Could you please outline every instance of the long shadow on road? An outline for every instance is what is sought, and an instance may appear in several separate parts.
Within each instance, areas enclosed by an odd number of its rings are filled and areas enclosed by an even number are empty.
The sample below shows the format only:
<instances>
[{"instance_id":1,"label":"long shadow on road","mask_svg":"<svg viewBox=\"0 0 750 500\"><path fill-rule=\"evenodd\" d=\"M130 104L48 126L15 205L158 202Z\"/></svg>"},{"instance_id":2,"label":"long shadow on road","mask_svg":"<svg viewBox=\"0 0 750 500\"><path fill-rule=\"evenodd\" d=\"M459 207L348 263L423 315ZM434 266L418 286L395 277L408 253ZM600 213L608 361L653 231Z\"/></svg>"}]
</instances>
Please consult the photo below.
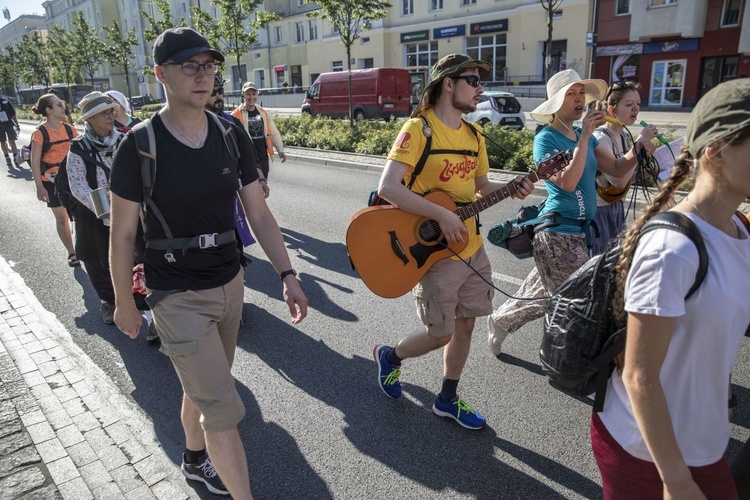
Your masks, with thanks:
<instances>
[{"instance_id":1,"label":"long shadow on road","mask_svg":"<svg viewBox=\"0 0 750 500\"><path fill-rule=\"evenodd\" d=\"M431 416L430 409L435 395L420 387L409 385L404 387L409 396L395 401L387 399L375 384L376 365L371 359L359 356L345 357L321 341L300 333L290 325L252 305L246 305L254 324L252 335L240 335L238 346L256 355L271 368L277 371L290 383L343 414L346 426L344 432L353 445L362 453L377 460L397 473L417 482L435 492L456 491L477 498L563 498L556 491L538 480L504 463L495 456L498 450L510 454L545 476L586 497L599 495L600 487L589 479L555 461L499 438L491 427L479 432L471 432L458 428L454 422ZM381 494L385 485L374 485L376 478L362 477L360 494L365 497ZM310 425L317 425L312 414Z\"/></svg>"}]
</instances>

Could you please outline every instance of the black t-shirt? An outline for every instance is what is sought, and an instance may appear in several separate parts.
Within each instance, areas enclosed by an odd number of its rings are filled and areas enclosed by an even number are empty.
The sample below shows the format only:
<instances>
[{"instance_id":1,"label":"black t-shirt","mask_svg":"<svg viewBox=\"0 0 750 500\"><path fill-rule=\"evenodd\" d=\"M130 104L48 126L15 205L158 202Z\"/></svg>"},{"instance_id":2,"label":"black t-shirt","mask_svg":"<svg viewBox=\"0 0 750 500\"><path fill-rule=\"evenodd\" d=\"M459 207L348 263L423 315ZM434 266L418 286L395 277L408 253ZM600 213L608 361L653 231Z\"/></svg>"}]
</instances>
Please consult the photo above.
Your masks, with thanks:
<instances>
[{"instance_id":1,"label":"black t-shirt","mask_svg":"<svg viewBox=\"0 0 750 500\"><path fill-rule=\"evenodd\" d=\"M157 172L152 194L152 199L166 220L175 238L192 237L208 233L222 233L235 228L233 212L235 194L240 186L248 185L258 179L256 154L243 129L225 122L225 126L233 126L240 155L238 169L231 165L231 156L219 129L212 118L207 116L208 124L207 140L201 149L193 149L180 142L165 127L157 114L152 120L156 139ZM147 287L156 290L198 290L222 286L231 281L240 269L239 252L236 242L204 250L196 248L173 251L176 262L168 263L163 250L147 249L144 255L144 266ZM137 153L133 133L126 135L116 152L111 173L111 191L122 198L139 203L143 201L143 187L141 175L141 159ZM147 220L146 240L166 238L164 229L149 210Z\"/></svg>"},{"instance_id":2,"label":"black t-shirt","mask_svg":"<svg viewBox=\"0 0 750 500\"><path fill-rule=\"evenodd\" d=\"M11 123L11 118L16 115L14 108L9 100L3 97L0 100L0 111L5 112L5 118L3 121L0 114L0 124Z\"/></svg>"},{"instance_id":3,"label":"black t-shirt","mask_svg":"<svg viewBox=\"0 0 750 500\"><path fill-rule=\"evenodd\" d=\"M264 119L256 106L252 111L247 110L248 116L248 133L255 147L259 160L264 161L268 161L268 154L266 146Z\"/></svg>"}]
</instances>

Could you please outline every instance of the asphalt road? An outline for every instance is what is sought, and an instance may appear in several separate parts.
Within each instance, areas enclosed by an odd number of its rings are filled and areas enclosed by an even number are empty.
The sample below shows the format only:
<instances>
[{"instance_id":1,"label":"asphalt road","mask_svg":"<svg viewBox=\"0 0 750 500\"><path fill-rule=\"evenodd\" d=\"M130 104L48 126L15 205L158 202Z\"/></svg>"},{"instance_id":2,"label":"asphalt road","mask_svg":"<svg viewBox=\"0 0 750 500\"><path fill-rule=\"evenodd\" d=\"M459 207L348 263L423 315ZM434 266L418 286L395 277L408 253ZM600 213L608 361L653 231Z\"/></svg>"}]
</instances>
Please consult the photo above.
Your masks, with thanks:
<instances>
[{"instance_id":1,"label":"asphalt road","mask_svg":"<svg viewBox=\"0 0 750 500\"><path fill-rule=\"evenodd\" d=\"M412 499L457 498L600 498L599 477L587 437L591 408L552 389L541 374L538 359L541 322L536 320L509 337L500 362L488 353L484 318L478 320L472 350L459 387L460 395L486 415L489 425L480 432L469 431L431 414L430 408L441 381L442 357L438 351L403 363L404 398L390 401L378 388L371 350L376 343L393 343L419 325L410 296L387 300L373 295L351 269L343 242L350 215L364 206L368 192L377 184L377 173L291 162L271 166L269 203L281 227L289 252L311 306L309 317L299 326L291 325L278 277L257 245L247 249L253 260L245 275L245 303L234 372L248 414L239 427L248 455L253 492L258 499L402 497ZM179 420L180 385L168 360L142 337L132 342L114 327L101 323L97 298L82 269L69 269L49 211L35 197L29 169L13 170L0 180L0 255L12 264L46 309L64 325L73 341L139 406L141 414L133 415L153 426L160 443L178 467L184 441ZM735 415L729 455L750 435L750 351L742 349L734 379L740 403ZM531 260L518 260L500 248L487 246L499 288L513 293L532 265ZM483 213L484 228L515 213L521 202L508 199ZM21 144L26 142L32 126L24 125Z\"/></svg>"}]
</instances>

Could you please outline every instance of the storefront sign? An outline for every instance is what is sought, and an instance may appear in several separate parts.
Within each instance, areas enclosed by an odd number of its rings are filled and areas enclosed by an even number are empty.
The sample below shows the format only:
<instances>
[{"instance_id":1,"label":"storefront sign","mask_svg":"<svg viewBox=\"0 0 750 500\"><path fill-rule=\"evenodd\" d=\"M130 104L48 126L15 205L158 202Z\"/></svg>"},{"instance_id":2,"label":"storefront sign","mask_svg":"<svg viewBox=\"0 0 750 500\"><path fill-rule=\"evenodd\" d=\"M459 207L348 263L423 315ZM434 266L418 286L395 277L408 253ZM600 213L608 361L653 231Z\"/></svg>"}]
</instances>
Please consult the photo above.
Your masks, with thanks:
<instances>
[{"instance_id":1,"label":"storefront sign","mask_svg":"<svg viewBox=\"0 0 750 500\"><path fill-rule=\"evenodd\" d=\"M286 65L275 65L273 68L275 73L276 71L277 73L281 72L284 72L286 69Z\"/></svg>"},{"instance_id":2,"label":"storefront sign","mask_svg":"<svg viewBox=\"0 0 750 500\"><path fill-rule=\"evenodd\" d=\"M401 43L405 43L417 41L428 40L429 38L429 30L423 30L421 31L405 33L401 33L400 38Z\"/></svg>"},{"instance_id":3,"label":"storefront sign","mask_svg":"<svg viewBox=\"0 0 750 500\"><path fill-rule=\"evenodd\" d=\"M494 32L507 31L508 29L508 19L503 19L499 20L479 23L472 23L470 26L470 32L474 35Z\"/></svg>"},{"instance_id":4,"label":"storefront sign","mask_svg":"<svg viewBox=\"0 0 750 500\"><path fill-rule=\"evenodd\" d=\"M633 44L625 44L602 46L597 46L596 51L596 57L611 56L624 55L639 54L643 53L643 44L637 43Z\"/></svg>"},{"instance_id":5,"label":"storefront sign","mask_svg":"<svg viewBox=\"0 0 750 500\"><path fill-rule=\"evenodd\" d=\"M698 50L699 39L688 39L686 40L678 40L654 42L645 43L643 51L644 54L673 53L676 52L693 51Z\"/></svg>"},{"instance_id":6,"label":"storefront sign","mask_svg":"<svg viewBox=\"0 0 750 500\"><path fill-rule=\"evenodd\" d=\"M465 25L456 25L458 26L453 26L435 29L433 31L433 39L449 38L456 36L462 36L466 34Z\"/></svg>"}]
</instances>

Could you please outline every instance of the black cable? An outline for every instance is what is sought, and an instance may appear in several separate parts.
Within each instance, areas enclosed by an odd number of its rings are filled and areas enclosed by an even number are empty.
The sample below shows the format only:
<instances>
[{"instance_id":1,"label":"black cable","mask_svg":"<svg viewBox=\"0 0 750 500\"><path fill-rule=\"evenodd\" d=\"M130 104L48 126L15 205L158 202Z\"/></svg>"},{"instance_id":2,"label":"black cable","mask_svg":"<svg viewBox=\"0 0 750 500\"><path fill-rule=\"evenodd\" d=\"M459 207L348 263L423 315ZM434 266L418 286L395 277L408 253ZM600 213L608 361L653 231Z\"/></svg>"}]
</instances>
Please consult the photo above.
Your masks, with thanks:
<instances>
[{"instance_id":1,"label":"black cable","mask_svg":"<svg viewBox=\"0 0 750 500\"><path fill-rule=\"evenodd\" d=\"M537 298L528 298L518 297L511 295L507 293L490 282L475 269L469 262L465 260L461 257L456 252L441 241L436 242L441 245L445 248L449 250L459 259L470 269L486 283L491 287L502 294L511 299L520 300L532 301L539 300L547 300L553 298L550 296L545 296Z\"/></svg>"}]
</instances>

